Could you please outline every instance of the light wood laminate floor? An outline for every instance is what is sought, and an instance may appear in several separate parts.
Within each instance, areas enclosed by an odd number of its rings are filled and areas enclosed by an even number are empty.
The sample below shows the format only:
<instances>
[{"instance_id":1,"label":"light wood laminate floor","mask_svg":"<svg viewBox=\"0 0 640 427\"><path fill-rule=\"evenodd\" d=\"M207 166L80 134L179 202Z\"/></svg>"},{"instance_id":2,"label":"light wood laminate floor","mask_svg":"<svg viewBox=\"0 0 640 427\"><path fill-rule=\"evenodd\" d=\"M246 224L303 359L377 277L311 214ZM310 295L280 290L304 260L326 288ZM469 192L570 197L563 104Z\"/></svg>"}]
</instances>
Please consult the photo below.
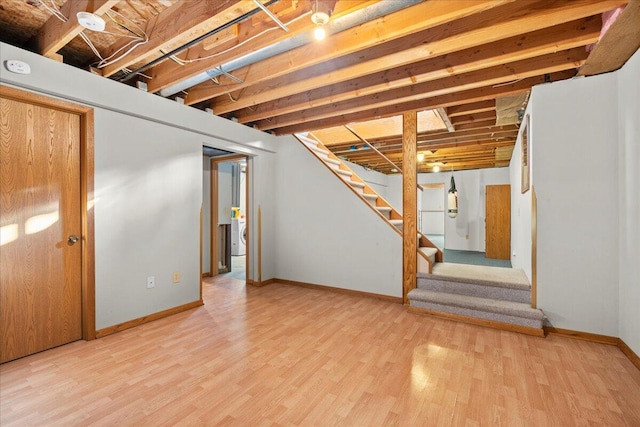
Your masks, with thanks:
<instances>
[{"instance_id":1,"label":"light wood laminate floor","mask_svg":"<svg viewBox=\"0 0 640 427\"><path fill-rule=\"evenodd\" d=\"M410 314L401 305L369 298L276 284L261 288L246 288L243 283L229 278L205 280L205 306L90 342L78 342L0 366L0 422L1 426L76 425L104 425L159 426L163 425L306 426L344 425L349 426L640 426L640 373L617 347L556 336L539 338Z\"/></svg>"}]
</instances>

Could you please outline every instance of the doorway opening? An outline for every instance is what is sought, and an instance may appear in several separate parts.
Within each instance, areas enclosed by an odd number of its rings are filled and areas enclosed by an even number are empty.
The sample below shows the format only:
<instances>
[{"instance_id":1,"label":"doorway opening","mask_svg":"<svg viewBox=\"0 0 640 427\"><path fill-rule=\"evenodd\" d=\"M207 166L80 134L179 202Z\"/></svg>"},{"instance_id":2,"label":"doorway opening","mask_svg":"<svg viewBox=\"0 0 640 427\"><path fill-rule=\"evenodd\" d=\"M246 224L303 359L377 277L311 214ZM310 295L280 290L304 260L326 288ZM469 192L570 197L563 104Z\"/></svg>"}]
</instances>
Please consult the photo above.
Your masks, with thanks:
<instances>
[{"instance_id":1,"label":"doorway opening","mask_svg":"<svg viewBox=\"0 0 640 427\"><path fill-rule=\"evenodd\" d=\"M216 276L220 274L239 280L246 283L249 247L249 217L250 207L248 202L249 186L249 165L248 156L235 154L216 149L205 147L203 151L203 219L202 236L203 246L202 251L203 277Z\"/></svg>"}]
</instances>

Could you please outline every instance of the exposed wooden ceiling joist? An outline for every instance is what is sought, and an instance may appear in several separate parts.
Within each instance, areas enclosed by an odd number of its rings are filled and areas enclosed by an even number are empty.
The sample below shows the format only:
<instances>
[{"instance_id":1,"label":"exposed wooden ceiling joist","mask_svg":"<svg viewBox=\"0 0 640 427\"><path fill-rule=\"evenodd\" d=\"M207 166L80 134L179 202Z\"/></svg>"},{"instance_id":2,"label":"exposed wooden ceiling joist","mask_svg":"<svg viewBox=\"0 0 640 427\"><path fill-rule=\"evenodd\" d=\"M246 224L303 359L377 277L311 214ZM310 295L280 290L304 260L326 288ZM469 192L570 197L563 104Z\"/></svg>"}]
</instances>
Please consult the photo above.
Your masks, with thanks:
<instances>
[{"instance_id":1,"label":"exposed wooden ceiling joist","mask_svg":"<svg viewBox=\"0 0 640 427\"><path fill-rule=\"evenodd\" d=\"M496 106L496 102L492 100L478 102L453 106L446 109L449 117L451 118L462 115L478 113L495 110Z\"/></svg>"},{"instance_id":2,"label":"exposed wooden ceiling joist","mask_svg":"<svg viewBox=\"0 0 640 427\"><path fill-rule=\"evenodd\" d=\"M321 88L292 95L277 99L234 113L240 122L246 123L329 104L403 87L411 86L449 76L477 70L586 45L597 40L600 28L599 19L588 18L577 23L570 23L497 42L484 46L483 49L471 48L439 57L392 69L339 83L332 83ZM242 99L237 102L229 104L224 100L219 100L227 106L223 110L232 108L236 110L242 107ZM293 81L309 82L315 78L305 80L303 75L291 75ZM332 78L335 72L321 78ZM300 86L304 83L294 84Z\"/></svg>"},{"instance_id":3,"label":"exposed wooden ceiling joist","mask_svg":"<svg viewBox=\"0 0 640 427\"><path fill-rule=\"evenodd\" d=\"M543 83L548 79L544 76L536 76L501 86L495 87L489 86L476 89L457 92L430 98L421 99L414 101L395 104L387 106L364 110L350 114L343 114L327 119L314 120L291 126L274 129L275 133L280 135L289 134L342 125L350 123L384 117L394 116L406 111L426 110L491 99L501 96L529 91L532 86ZM557 73L553 73L548 76L549 81L562 80L576 76L574 69Z\"/></svg>"},{"instance_id":4,"label":"exposed wooden ceiling joist","mask_svg":"<svg viewBox=\"0 0 640 427\"><path fill-rule=\"evenodd\" d=\"M227 97L215 99L213 109L219 114L247 107L253 108L234 115L243 123L253 122L268 117L285 114L384 91L490 67L544 55L593 43L598 39L601 24L598 16L584 19L508 38L484 45L482 49L475 48L477 41L472 38L463 38L471 44L459 42L454 49L460 49L438 57L426 59L415 55L411 64L394 64L387 55L382 62L376 59L364 63L359 55L354 55L351 65L337 64L325 64L326 69L332 70L325 73L306 70L277 79L272 79L245 91L240 99L234 102ZM392 51L402 50L402 45L418 44L422 38L422 32L392 44ZM398 58L407 59L398 54Z\"/></svg>"},{"instance_id":5,"label":"exposed wooden ceiling joist","mask_svg":"<svg viewBox=\"0 0 640 427\"><path fill-rule=\"evenodd\" d=\"M161 55L160 49L170 50L176 47L178 43L184 42L204 34L209 29L218 27L235 18L258 7L252 2L237 0L223 0L225 1L203 2L183 1L167 9L147 22L145 31L149 36L149 41L136 49L122 59L104 67L102 71L104 76L111 76L123 68L139 62L148 62ZM120 44L112 46L110 50L103 56L107 57L122 48L128 41L124 40Z\"/></svg>"},{"instance_id":6,"label":"exposed wooden ceiling joist","mask_svg":"<svg viewBox=\"0 0 640 427\"><path fill-rule=\"evenodd\" d=\"M496 126L496 116L516 122L533 85L570 78L583 63L582 73L619 67L638 46L631 41L640 39L640 26L635 24L640 13L640 0L632 0L599 43L602 12L607 17L630 0L423 0L401 8L388 7L392 0L317 0L333 10L330 26L339 26L338 19L352 20L354 26L329 35L323 42L311 42L299 48L314 28L310 15L316 0L269 0L269 11L288 26L286 32L252 0L66 0L47 0L47 7L38 0L4 0L0 12L0 40L33 49L39 33L41 52L53 58L58 48L65 61L81 68L98 65L105 76L134 82L136 78L146 82L151 93L172 85L160 95L168 97L185 90L187 103L199 108L212 107L215 112L256 128L280 134L309 131L328 137L324 144L336 154L387 174L393 172L388 164L341 126L349 123L384 154L401 162L402 142L395 122L403 113L417 111L422 119L417 148L428 156L418 171L431 171L436 164L455 170L508 165L518 133L518 125ZM74 14L81 10L105 15L107 26L106 32L83 32L92 44L91 50L77 35L79 30ZM143 31L150 40L131 49L125 47L126 57L105 65L105 60ZM276 42L291 50L236 62L255 51L270 47ZM250 65L205 73L231 61ZM524 95L521 101L506 103L504 97L515 94ZM70 19L50 18L56 7ZM223 25L224 29L209 37L202 37ZM596 43L591 55L584 47ZM171 59L164 53L178 48ZM147 75L129 73L124 66Z\"/></svg>"},{"instance_id":7,"label":"exposed wooden ceiling joist","mask_svg":"<svg viewBox=\"0 0 640 427\"><path fill-rule=\"evenodd\" d=\"M350 54L379 44L403 37L424 29L434 27L499 5L511 0L493 1L489 0L423 2L387 16L359 25L356 31L344 31L329 38L320 44L306 45L234 71L234 74L242 79L243 83L221 76L218 85L208 83L194 87L190 90L185 102L191 104L243 89L255 84L331 60L337 57Z\"/></svg>"},{"instance_id":8,"label":"exposed wooden ceiling joist","mask_svg":"<svg viewBox=\"0 0 640 427\"><path fill-rule=\"evenodd\" d=\"M529 59L445 78L387 91L377 94L360 97L299 112L273 117L267 120L257 122L257 128L264 130L272 129L300 124L310 119L316 121L341 115L352 114L362 110L409 102L456 92L489 86L500 85L527 78L577 68L586 60L588 53L582 48L575 48L570 50L535 58Z\"/></svg>"},{"instance_id":9,"label":"exposed wooden ceiling joist","mask_svg":"<svg viewBox=\"0 0 640 427\"><path fill-rule=\"evenodd\" d=\"M76 16L78 12L89 12L98 15L103 14L117 4L120 0L68 0L62 6L60 11L63 16L67 17L67 21L65 22L55 16L50 17L39 31L36 37L38 45L38 50L41 55L49 57L54 54L68 43L85 29L78 22Z\"/></svg>"}]
</instances>

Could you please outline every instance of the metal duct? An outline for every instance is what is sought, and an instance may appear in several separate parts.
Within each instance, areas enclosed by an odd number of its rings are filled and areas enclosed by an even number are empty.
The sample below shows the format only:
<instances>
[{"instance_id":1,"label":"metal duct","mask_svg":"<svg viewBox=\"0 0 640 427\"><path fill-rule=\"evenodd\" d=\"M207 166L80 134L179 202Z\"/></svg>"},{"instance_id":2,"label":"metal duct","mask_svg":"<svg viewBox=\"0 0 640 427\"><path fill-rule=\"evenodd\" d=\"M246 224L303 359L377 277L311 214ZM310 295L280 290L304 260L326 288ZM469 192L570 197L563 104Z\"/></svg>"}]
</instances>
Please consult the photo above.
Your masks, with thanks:
<instances>
[{"instance_id":1,"label":"metal duct","mask_svg":"<svg viewBox=\"0 0 640 427\"><path fill-rule=\"evenodd\" d=\"M256 51L204 72L163 89L158 93L164 98L208 80L280 54L310 43L314 41L312 32L307 31ZM395 0L393 1L381 1L350 14L331 20L324 27L329 35L338 33L421 2L423 0Z\"/></svg>"}]
</instances>

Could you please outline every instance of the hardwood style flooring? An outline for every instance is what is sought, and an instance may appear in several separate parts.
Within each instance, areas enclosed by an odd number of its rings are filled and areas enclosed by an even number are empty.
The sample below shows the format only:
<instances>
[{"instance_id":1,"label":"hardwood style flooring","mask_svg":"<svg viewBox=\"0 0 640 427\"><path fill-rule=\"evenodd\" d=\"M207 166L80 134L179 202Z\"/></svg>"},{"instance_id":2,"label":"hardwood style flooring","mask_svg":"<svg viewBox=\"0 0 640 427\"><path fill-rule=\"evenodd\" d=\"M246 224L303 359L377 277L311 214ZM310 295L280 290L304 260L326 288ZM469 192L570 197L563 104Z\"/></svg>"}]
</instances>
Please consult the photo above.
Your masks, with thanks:
<instances>
[{"instance_id":1,"label":"hardwood style flooring","mask_svg":"<svg viewBox=\"0 0 640 427\"><path fill-rule=\"evenodd\" d=\"M168 425L305 426L341 425L346 426L640 426L640 373L617 347L556 336L539 338L411 314L401 305L370 298L277 284L255 289L231 278L205 279L205 306L89 342L80 341L0 366L0 422L1 426L80 425L105 425L157 426Z\"/></svg>"}]
</instances>

